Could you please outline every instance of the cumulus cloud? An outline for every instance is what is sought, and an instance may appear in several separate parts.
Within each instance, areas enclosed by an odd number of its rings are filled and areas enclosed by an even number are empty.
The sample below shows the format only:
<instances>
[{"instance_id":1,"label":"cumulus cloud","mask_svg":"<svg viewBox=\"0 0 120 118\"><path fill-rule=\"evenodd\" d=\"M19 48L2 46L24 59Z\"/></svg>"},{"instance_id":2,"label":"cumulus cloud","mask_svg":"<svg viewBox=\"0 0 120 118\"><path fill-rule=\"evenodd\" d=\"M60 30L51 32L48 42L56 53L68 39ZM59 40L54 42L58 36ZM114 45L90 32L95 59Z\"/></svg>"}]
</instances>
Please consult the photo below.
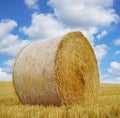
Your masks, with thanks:
<instances>
[{"instance_id":1,"label":"cumulus cloud","mask_svg":"<svg viewBox=\"0 0 120 118\"><path fill-rule=\"evenodd\" d=\"M29 41L25 40L19 40L15 43L17 44L12 45L14 44L10 45L9 44L8 42L8 46L1 48L0 53L3 54L4 54L11 57L15 57L18 53L20 49L21 49L28 44L29 44Z\"/></svg>"},{"instance_id":2,"label":"cumulus cloud","mask_svg":"<svg viewBox=\"0 0 120 118\"><path fill-rule=\"evenodd\" d=\"M67 32L71 30L66 28L63 25L55 19L53 15L49 14L45 15L46 14L36 14L36 13L32 15L32 21L30 26L28 27L23 27L22 30L25 34L29 36L29 39L34 40L48 38L50 38L62 35Z\"/></svg>"},{"instance_id":3,"label":"cumulus cloud","mask_svg":"<svg viewBox=\"0 0 120 118\"><path fill-rule=\"evenodd\" d=\"M5 67L2 68L3 71L7 73L12 73L12 69L14 61L14 59L11 59L7 60L7 61L3 63Z\"/></svg>"},{"instance_id":4,"label":"cumulus cloud","mask_svg":"<svg viewBox=\"0 0 120 118\"><path fill-rule=\"evenodd\" d=\"M54 14L38 14L34 13L32 16L32 18L31 25L27 27L25 26L22 28L21 28L24 33L24 34L28 35L29 39L32 40L36 40L41 39L50 38L62 35L69 31L76 31L74 30L80 31L86 36L93 46L94 44L94 33L95 35L98 31L99 26L108 26L112 23L114 22L117 23L119 19L119 17L112 8L113 4L113 0L105 0L107 1L99 0L94 0L90 2L87 0L80 0L82 1L76 0L59 0L59 2L56 0L50 0L47 2L49 6L53 7L54 11ZM107 35L107 31L103 31L98 37L99 39L106 35Z\"/></svg>"},{"instance_id":5,"label":"cumulus cloud","mask_svg":"<svg viewBox=\"0 0 120 118\"><path fill-rule=\"evenodd\" d=\"M108 46L104 44L99 45L93 46L97 60L99 66L99 70L100 78L101 82L105 82L103 81L110 75L106 74L103 75L101 71L100 66L101 62L107 54L108 52L107 53L108 49Z\"/></svg>"},{"instance_id":6,"label":"cumulus cloud","mask_svg":"<svg viewBox=\"0 0 120 118\"><path fill-rule=\"evenodd\" d=\"M4 67L2 69L3 71L9 74L13 73L12 72L13 65L14 61L14 59L10 59L3 63L4 65Z\"/></svg>"},{"instance_id":7,"label":"cumulus cloud","mask_svg":"<svg viewBox=\"0 0 120 118\"><path fill-rule=\"evenodd\" d=\"M3 71L1 67L0 69L0 81L5 81L12 80L11 74L9 74Z\"/></svg>"},{"instance_id":8,"label":"cumulus cloud","mask_svg":"<svg viewBox=\"0 0 120 118\"><path fill-rule=\"evenodd\" d=\"M102 45L96 45L94 48L95 52L98 62L99 65L101 61L103 58L104 58L107 53L108 46L104 44L100 44Z\"/></svg>"},{"instance_id":9,"label":"cumulus cloud","mask_svg":"<svg viewBox=\"0 0 120 118\"><path fill-rule=\"evenodd\" d=\"M38 0L25 0L25 4L28 6L26 7L36 10L40 9L39 8L37 4Z\"/></svg>"},{"instance_id":10,"label":"cumulus cloud","mask_svg":"<svg viewBox=\"0 0 120 118\"><path fill-rule=\"evenodd\" d=\"M116 14L114 9L112 9L113 4L113 0L91 0L93 1L85 0L59 0L59 2L56 0L49 0L48 5L51 5L49 6L53 7L55 14L61 22L62 22L68 26L73 27L82 27L86 28L96 26L96 27L101 26L108 26L113 22L118 22L119 18L120 17Z\"/></svg>"},{"instance_id":11,"label":"cumulus cloud","mask_svg":"<svg viewBox=\"0 0 120 118\"><path fill-rule=\"evenodd\" d=\"M7 34L11 32L12 29L13 31L13 28L17 26L17 25L16 21L7 19L3 19L5 20L1 20L0 23L0 39L3 37Z\"/></svg>"},{"instance_id":12,"label":"cumulus cloud","mask_svg":"<svg viewBox=\"0 0 120 118\"><path fill-rule=\"evenodd\" d=\"M119 38L115 40L114 41L114 45L119 46L120 46L120 38ZM120 50L118 50L114 52L116 53L114 54L119 55L120 54Z\"/></svg>"},{"instance_id":13,"label":"cumulus cloud","mask_svg":"<svg viewBox=\"0 0 120 118\"><path fill-rule=\"evenodd\" d=\"M90 3L89 0L59 0L59 2L56 0L50 0L46 3L50 6L53 7L54 11L54 14L38 14L34 13L32 16L32 18L31 25L27 27L25 26L22 28L21 28L24 33L24 34L28 35L29 39L32 40L36 40L41 39L50 38L62 35L69 31L76 31L74 30L81 31L86 36L93 46L94 44L94 34L96 34L97 33L100 26L108 26L112 23L114 22L117 23L119 19L119 16L116 14L114 9L112 9L113 4L113 0L105 0L107 1L99 0L92 0ZM107 31L103 31L98 38L102 38L103 36L107 35ZM37 3L37 2L38 1L34 2Z\"/></svg>"},{"instance_id":14,"label":"cumulus cloud","mask_svg":"<svg viewBox=\"0 0 120 118\"><path fill-rule=\"evenodd\" d=\"M103 31L95 37L97 37L97 39L101 39L108 34L108 32L104 30L105 31Z\"/></svg>"},{"instance_id":15,"label":"cumulus cloud","mask_svg":"<svg viewBox=\"0 0 120 118\"><path fill-rule=\"evenodd\" d=\"M118 54L119 55L120 54L120 50L119 50L115 52L116 56Z\"/></svg>"},{"instance_id":16,"label":"cumulus cloud","mask_svg":"<svg viewBox=\"0 0 120 118\"><path fill-rule=\"evenodd\" d=\"M26 40L21 40L18 35L13 34L11 33L16 26L17 26L17 22L13 20L7 19L8 20L3 19L5 20L1 20L0 23L0 54L6 55L10 57L15 57L19 50L27 44L28 44L28 41ZM5 81L10 80L12 79L11 75L12 69L13 59L12 59L10 60L9 60L3 63L4 67L2 68L0 68L0 80Z\"/></svg>"},{"instance_id":17,"label":"cumulus cloud","mask_svg":"<svg viewBox=\"0 0 120 118\"><path fill-rule=\"evenodd\" d=\"M115 79L118 80L120 83L120 76Z\"/></svg>"},{"instance_id":18,"label":"cumulus cloud","mask_svg":"<svg viewBox=\"0 0 120 118\"><path fill-rule=\"evenodd\" d=\"M14 59L13 61L13 59L9 59L11 60L6 60L8 61L4 62L4 65L11 67L13 66Z\"/></svg>"},{"instance_id":19,"label":"cumulus cloud","mask_svg":"<svg viewBox=\"0 0 120 118\"><path fill-rule=\"evenodd\" d=\"M115 40L114 43L115 45L120 46L120 38L119 38Z\"/></svg>"},{"instance_id":20,"label":"cumulus cloud","mask_svg":"<svg viewBox=\"0 0 120 118\"><path fill-rule=\"evenodd\" d=\"M103 75L101 75L100 79L103 80L109 77L111 75L105 74Z\"/></svg>"},{"instance_id":21,"label":"cumulus cloud","mask_svg":"<svg viewBox=\"0 0 120 118\"><path fill-rule=\"evenodd\" d=\"M35 40L44 39L56 37L60 36L68 32L73 31L81 31L88 39L91 43L93 46L94 42L94 37L93 35L97 33L98 29L96 27L92 27L87 29L81 28L75 28L65 27L64 24L63 24L59 21L56 19L55 19L54 15L50 14L45 15L43 14L38 14L34 13L32 16L32 21L30 26L28 27L25 26L21 28L21 31L28 36L30 40L34 41Z\"/></svg>"},{"instance_id":22,"label":"cumulus cloud","mask_svg":"<svg viewBox=\"0 0 120 118\"><path fill-rule=\"evenodd\" d=\"M11 32L14 28L15 26L16 28L17 24L15 21L11 20L2 20L0 23L0 53L2 54L6 54L8 56L14 56L12 57L16 56L16 55L20 49L26 45L27 43L28 45L28 41L26 40L21 40L18 35L15 35L11 34Z\"/></svg>"},{"instance_id":23,"label":"cumulus cloud","mask_svg":"<svg viewBox=\"0 0 120 118\"><path fill-rule=\"evenodd\" d=\"M13 43L13 45L16 44L19 37L16 35L11 34L7 34L2 38L0 40L1 40L0 47L1 48L7 47L12 45Z\"/></svg>"},{"instance_id":24,"label":"cumulus cloud","mask_svg":"<svg viewBox=\"0 0 120 118\"><path fill-rule=\"evenodd\" d=\"M116 61L112 61L114 62L111 62L110 67L108 70L108 72L109 72L114 76L115 76L116 79L120 81L120 63Z\"/></svg>"},{"instance_id":25,"label":"cumulus cloud","mask_svg":"<svg viewBox=\"0 0 120 118\"><path fill-rule=\"evenodd\" d=\"M94 37L94 33L95 35L98 31L99 30L95 27L92 27L87 30L82 29L80 30L88 39L93 46L94 44L94 39L95 41Z\"/></svg>"}]
</instances>

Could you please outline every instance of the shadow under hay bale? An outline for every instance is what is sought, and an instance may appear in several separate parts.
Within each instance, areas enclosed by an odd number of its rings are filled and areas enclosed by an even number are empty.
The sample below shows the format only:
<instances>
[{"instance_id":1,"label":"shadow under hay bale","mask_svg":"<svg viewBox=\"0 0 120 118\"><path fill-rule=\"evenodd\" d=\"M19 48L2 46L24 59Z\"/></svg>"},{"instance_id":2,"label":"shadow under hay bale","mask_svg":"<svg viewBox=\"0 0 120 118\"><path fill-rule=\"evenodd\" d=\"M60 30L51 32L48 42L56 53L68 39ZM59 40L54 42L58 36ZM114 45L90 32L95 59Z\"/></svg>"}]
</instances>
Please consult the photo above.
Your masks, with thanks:
<instances>
[{"instance_id":1,"label":"shadow under hay bale","mask_svg":"<svg viewBox=\"0 0 120 118\"><path fill-rule=\"evenodd\" d=\"M48 40L38 41L23 48L19 53L14 63L13 74L13 81L16 92L20 99L24 104L33 104L54 105L66 105L76 103L89 103L93 102L97 94L99 86L99 76L97 63L95 55L93 50L90 44L86 38L79 32L71 32L62 37L55 39Z\"/></svg>"}]
</instances>

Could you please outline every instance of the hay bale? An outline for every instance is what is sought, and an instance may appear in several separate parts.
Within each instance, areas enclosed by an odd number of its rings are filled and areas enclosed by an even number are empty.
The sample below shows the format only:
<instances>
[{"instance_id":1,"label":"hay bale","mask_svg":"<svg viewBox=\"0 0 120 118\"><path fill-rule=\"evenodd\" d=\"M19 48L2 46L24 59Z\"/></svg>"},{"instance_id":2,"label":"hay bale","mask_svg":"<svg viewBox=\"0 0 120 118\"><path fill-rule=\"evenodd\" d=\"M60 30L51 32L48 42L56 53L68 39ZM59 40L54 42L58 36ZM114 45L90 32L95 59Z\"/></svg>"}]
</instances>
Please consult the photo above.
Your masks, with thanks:
<instances>
[{"instance_id":1,"label":"hay bale","mask_svg":"<svg viewBox=\"0 0 120 118\"><path fill-rule=\"evenodd\" d=\"M60 38L56 39L47 40L39 41L25 47L21 50L16 58L14 65L13 74L13 81L16 92L20 99L24 104L36 104L51 105L49 104L56 105L66 105L76 103L90 103L95 97L98 90L99 83L99 79L98 68L96 58L93 50L90 44L86 38L79 32L71 32Z\"/></svg>"}]
</instances>

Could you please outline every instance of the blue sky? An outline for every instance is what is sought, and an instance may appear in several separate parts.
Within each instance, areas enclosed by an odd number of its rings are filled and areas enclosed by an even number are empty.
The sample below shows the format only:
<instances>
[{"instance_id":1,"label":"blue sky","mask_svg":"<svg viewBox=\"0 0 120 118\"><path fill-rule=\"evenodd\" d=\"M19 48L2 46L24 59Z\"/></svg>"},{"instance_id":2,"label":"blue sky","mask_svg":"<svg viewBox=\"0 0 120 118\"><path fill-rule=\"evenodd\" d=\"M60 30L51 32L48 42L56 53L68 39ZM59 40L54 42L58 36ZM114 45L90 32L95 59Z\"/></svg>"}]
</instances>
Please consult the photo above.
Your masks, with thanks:
<instances>
[{"instance_id":1,"label":"blue sky","mask_svg":"<svg viewBox=\"0 0 120 118\"><path fill-rule=\"evenodd\" d=\"M34 42L38 40L44 40L50 38L57 37L63 35L68 32L77 30L82 32L88 39L93 47L98 61L100 76L100 81L108 83L120 83L120 30L119 32L120 26L120 0L91 0L93 1L85 0L28 0L1 0L0 3L0 80L5 81L12 80L12 76L11 76L13 65L14 60L17 54L21 48L30 43Z\"/></svg>"}]
</instances>

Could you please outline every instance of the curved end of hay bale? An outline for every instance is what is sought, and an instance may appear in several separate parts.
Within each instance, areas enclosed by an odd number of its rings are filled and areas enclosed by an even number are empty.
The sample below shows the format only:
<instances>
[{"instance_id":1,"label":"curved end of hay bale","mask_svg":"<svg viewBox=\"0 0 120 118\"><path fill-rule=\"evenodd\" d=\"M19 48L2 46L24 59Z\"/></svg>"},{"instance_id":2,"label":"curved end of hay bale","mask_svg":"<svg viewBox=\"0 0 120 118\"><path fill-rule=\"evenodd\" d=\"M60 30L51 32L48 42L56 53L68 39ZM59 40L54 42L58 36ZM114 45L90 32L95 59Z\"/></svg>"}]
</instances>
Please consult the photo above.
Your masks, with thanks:
<instances>
[{"instance_id":1,"label":"curved end of hay bale","mask_svg":"<svg viewBox=\"0 0 120 118\"><path fill-rule=\"evenodd\" d=\"M54 64L50 63L50 67L47 73L46 65L49 63L49 61L52 62L51 59L45 62L45 60L41 60L39 59L45 56L45 58L49 58L47 54L42 55L39 51L40 46L41 42L37 42L30 45L26 46L22 49L21 49L16 58L14 64L12 75L13 79L13 83L15 90L15 91L18 96L20 101L24 104L30 104L49 105L53 105L60 106L60 101L57 93L56 90L53 78L53 70L52 65ZM48 49L47 52L46 52L43 50L40 51L44 53L48 53L48 50L50 51L52 51ZM53 57L53 55L51 52L51 56ZM46 64L44 64L44 63L48 63ZM34 48L35 50L32 49ZM35 53L33 52L36 51ZM53 51L54 53L54 50Z\"/></svg>"},{"instance_id":2,"label":"curved end of hay bale","mask_svg":"<svg viewBox=\"0 0 120 118\"><path fill-rule=\"evenodd\" d=\"M99 83L99 76L97 63L95 55L93 50L90 44L86 38L79 32L71 32L73 33L69 33L63 37L57 49L55 59L55 79L57 84L56 85L59 95L60 101L61 99L61 104L65 104L82 103L91 103L97 95Z\"/></svg>"},{"instance_id":3,"label":"curved end of hay bale","mask_svg":"<svg viewBox=\"0 0 120 118\"><path fill-rule=\"evenodd\" d=\"M16 59L14 64L13 75L13 82L16 92L20 99L24 104L36 104L51 105L49 104L56 105L66 105L76 103L90 103L95 100L94 99L96 96L98 90L99 82L99 77L97 63L95 55L93 50L90 44L86 38L79 32L71 32L59 39L46 40L41 42L42 41L29 45L21 50L18 55Z\"/></svg>"},{"instance_id":4,"label":"curved end of hay bale","mask_svg":"<svg viewBox=\"0 0 120 118\"><path fill-rule=\"evenodd\" d=\"M16 75L16 70L15 65L17 60L19 56L22 51L22 49L23 51L26 46L24 46L19 52L16 57L14 61L14 63L12 73L12 77L13 81L12 82L15 89L15 93L16 93L20 101L23 102L21 98L20 97L19 92L17 90L18 87L17 84L16 80L17 82Z\"/></svg>"}]
</instances>

